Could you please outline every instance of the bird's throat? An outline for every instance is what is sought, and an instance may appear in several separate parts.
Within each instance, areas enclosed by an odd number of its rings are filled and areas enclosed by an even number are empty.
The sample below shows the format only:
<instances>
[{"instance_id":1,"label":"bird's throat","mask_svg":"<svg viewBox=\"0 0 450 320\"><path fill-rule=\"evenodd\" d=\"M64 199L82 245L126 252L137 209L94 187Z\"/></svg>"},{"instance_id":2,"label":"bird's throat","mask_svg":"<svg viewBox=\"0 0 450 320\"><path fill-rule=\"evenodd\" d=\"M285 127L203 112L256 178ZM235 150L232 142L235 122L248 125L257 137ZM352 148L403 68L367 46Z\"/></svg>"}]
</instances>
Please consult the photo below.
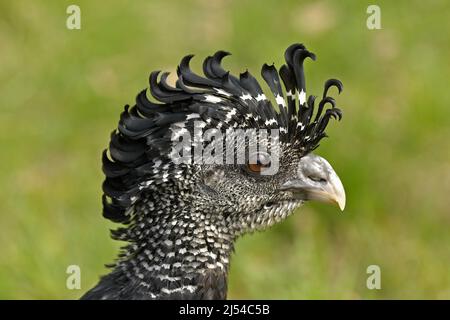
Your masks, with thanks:
<instances>
[{"instance_id":1,"label":"bird's throat","mask_svg":"<svg viewBox=\"0 0 450 320\"><path fill-rule=\"evenodd\" d=\"M170 298L224 299L226 297L227 275L230 256L233 250L234 236L222 220L217 218L213 213L198 212L194 210L185 208L174 208L171 213L166 215L152 211L147 207L141 207L142 212L139 216L147 217L129 228L128 232L130 244L124 248L122 256L117 263L113 272L120 274L122 279L139 288L139 292L155 299Z\"/></svg>"}]
</instances>

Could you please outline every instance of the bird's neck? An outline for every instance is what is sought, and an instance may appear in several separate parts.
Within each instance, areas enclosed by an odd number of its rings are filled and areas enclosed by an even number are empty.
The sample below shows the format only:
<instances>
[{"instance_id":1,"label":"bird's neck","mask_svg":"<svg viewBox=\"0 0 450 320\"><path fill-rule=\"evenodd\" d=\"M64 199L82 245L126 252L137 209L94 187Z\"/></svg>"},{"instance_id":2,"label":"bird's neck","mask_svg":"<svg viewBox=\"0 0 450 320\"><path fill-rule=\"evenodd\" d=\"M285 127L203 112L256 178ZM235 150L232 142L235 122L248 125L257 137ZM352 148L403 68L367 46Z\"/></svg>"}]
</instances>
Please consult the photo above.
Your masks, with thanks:
<instances>
[{"instance_id":1,"label":"bird's neck","mask_svg":"<svg viewBox=\"0 0 450 320\"><path fill-rule=\"evenodd\" d=\"M169 214L167 210L163 211L160 207L164 203L148 201L142 205L136 207L138 219L126 230L130 243L125 249L122 257L117 264L113 273L120 274L120 278L131 283L133 287L138 287L138 293L149 298L169 298L222 299L226 297L227 277L230 255L233 250L234 232L228 229L224 221L212 212L206 212L198 211L183 201L172 207ZM175 203L172 198L171 204Z\"/></svg>"}]
</instances>

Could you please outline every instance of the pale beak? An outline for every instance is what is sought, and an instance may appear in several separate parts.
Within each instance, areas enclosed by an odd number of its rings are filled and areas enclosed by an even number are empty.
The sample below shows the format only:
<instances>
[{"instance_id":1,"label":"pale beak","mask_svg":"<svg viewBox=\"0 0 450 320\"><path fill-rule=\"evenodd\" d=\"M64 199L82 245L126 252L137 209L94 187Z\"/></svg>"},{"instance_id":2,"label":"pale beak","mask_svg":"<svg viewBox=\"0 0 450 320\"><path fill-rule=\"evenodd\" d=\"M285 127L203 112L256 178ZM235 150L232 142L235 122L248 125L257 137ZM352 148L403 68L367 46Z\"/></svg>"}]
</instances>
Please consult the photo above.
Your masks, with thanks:
<instances>
[{"instance_id":1,"label":"pale beak","mask_svg":"<svg viewBox=\"0 0 450 320\"><path fill-rule=\"evenodd\" d=\"M309 155L302 157L298 164L297 177L296 177L285 182L280 188L280 190L287 191L291 191L297 199L306 200L316 200L322 202L336 204L343 212L346 202L346 197L344 188L341 181L329 163L323 158L313 154L309 154Z\"/></svg>"}]
</instances>

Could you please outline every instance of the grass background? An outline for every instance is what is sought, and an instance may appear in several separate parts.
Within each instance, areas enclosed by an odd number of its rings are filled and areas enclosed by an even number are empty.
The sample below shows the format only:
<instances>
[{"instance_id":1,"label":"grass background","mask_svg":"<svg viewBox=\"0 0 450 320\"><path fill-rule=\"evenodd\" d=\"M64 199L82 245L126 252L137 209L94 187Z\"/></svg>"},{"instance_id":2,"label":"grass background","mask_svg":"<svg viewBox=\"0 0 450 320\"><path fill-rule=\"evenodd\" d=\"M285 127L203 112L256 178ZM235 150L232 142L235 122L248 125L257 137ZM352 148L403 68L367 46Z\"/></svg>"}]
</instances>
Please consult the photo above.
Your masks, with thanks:
<instances>
[{"instance_id":1,"label":"grass background","mask_svg":"<svg viewBox=\"0 0 450 320\"><path fill-rule=\"evenodd\" d=\"M133 103L136 92L147 86L149 72L156 69L174 71L181 57L188 53L196 53L195 66L199 67L202 58L222 48L234 54L225 60L225 66L237 73L249 68L256 76L264 62L282 64L284 48L295 42L302 42L318 55L318 62L308 62L306 68L309 93L321 94L324 79L335 76L343 81L346 90L337 98L344 111L343 122L331 124L328 132L331 138L323 142L318 153L330 160L346 186L348 207L342 215L336 208L310 203L283 223L266 232L244 237L238 241L230 273L230 298L276 298L297 299L450 298L450 101L449 86L450 26L448 1L260 1L256 0L136 1L126 4L121 1L0 1L0 299L77 298L97 281L99 275L105 273L103 264L112 261L120 244L109 239L108 229L115 226L101 217L101 182L100 157L124 104ZM71 264L80 265L82 272L82 290L66 290L66 267ZM82 30L71 30L65 28L67 6L74 3L81 7ZM382 274L382 290L366 289L366 267L373 264L380 265ZM378 4L381 8L382 30L368 30L366 26L368 4Z\"/></svg>"}]
</instances>

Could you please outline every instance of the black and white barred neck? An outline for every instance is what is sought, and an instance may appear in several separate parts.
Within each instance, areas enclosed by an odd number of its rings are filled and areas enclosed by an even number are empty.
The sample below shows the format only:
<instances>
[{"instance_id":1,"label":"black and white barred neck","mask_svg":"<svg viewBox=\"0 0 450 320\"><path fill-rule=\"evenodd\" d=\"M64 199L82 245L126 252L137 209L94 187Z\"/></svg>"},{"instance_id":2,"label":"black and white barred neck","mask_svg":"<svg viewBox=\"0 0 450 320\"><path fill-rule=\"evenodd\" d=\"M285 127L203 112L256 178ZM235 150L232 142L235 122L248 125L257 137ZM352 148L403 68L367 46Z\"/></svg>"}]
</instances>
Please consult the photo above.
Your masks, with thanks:
<instances>
[{"instance_id":1,"label":"black and white barred neck","mask_svg":"<svg viewBox=\"0 0 450 320\"><path fill-rule=\"evenodd\" d=\"M310 153L326 135L324 131L331 117L341 119L341 111L335 105L335 100L327 95L333 85L341 92L343 84L337 79L326 80L322 97L315 112L315 96L307 97L303 65L305 58L315 59L315 55L307 50L303 44L294 44L285 51L286 64L277 71L274 66L263 65L261 74L274 96L278 112L265 95L256 79L247 71L237 77L222 69L221 61L228 53L220 51L204 60L203 67L204 77L193 73L188 66L192 55L184 57L177 69L178 78L174 88L167 83L168 73L152 72L150 76L150 93L159 103L150 101L145 90L138 93L134 107L126 106L120 118L118 129L112 132L109 148L103 152L103 171L106 177L103 186L103 216L124 226L112 232L112 237L128 243L122 250L116 263L110 265L112 272L101 279L100 283L85 295L86 299L226 299L228 268L234 242L239 235L257 229L262 229L284 219L304 201L273 193L270 187L290 171L282 171L278 177L266 178L260 186L254 177L241 177L239 169L193 164L174 164L170 157L172 137L193 131L195 121L204 129L252 128L279 129L281 141L285 147L300 150L298 155L283 153L282 161L292 161ZM270 199L260 200L267 194L273 194Z\"/></svg>"}]
</instances>

